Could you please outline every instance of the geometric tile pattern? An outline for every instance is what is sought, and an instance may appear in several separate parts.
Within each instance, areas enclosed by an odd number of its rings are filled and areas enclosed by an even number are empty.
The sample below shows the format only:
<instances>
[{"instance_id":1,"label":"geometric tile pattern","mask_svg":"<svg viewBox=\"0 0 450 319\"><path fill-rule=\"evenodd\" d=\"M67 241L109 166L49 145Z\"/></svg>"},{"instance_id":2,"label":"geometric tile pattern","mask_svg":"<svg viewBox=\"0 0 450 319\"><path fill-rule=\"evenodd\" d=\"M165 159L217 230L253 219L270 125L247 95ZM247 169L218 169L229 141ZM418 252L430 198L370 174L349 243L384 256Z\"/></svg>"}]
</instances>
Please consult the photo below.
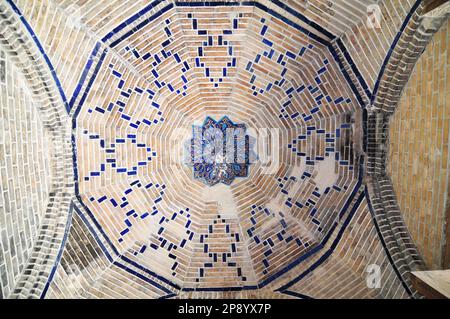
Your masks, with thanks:
<instances>
[{"instance_id":1,"label":"geometric tile pattern","mask_svg":"<svg viewBox=\"0 0 450 319\"><path fill-rule=\"evenodd\" d=\"M38 37L47 32L59 32L58 24L66 26L79 44L80 55L72 59L62 54L53 37L42 37L49 55L59 62L54 73L60 76L70 109L76 196L71 206L72 225L48 285L47 297L113 298L135 296L141 298L267 296L271 297L318 298L343 296L368 298L407 297L408 293L391 260L369 205L363 183L365 160L363 137L365 133L364 110L371 91L346 49L350 29L336 15L337 1L312 0L313 7L328 12L320 19L302 3L291 1L166 1L119 3L112 0L110 4L52 2L44 12L39 4L37 13L19 1ZM203 137L186 162L182 155L187 142L196 141L195 130L210 125L223 132L230 127L244 129L245 139L225 152L235 155L240 147L244 149L244 164L234 156L231 165L217 158L198 170L192 160L209 152ZM366 286L366 267L371 264L382 265L382 287L377 290ZM366 8L356 1L346 6L350 19L357 19ZM78 7L84 19L75 22L72 14ZM220 168L221 173L205 175L201 172ZM38 23L35 17L39 11L47 18ZM374 79L369 64L363 74Z\"/></svg>"}]
</instances>

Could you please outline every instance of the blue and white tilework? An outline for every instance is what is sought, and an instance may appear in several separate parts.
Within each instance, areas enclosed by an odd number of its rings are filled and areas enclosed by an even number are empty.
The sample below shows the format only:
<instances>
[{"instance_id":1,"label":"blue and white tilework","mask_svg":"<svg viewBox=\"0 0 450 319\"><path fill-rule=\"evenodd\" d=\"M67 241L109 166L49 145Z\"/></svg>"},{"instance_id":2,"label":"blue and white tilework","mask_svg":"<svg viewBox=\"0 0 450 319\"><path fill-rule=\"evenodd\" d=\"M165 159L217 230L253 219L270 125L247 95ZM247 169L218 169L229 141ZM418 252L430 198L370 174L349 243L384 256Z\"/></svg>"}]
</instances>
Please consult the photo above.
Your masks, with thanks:
<instances>
[{"instance_id":1,"label":"blue and white tilework","mask_svg":"<svg viewBox=\"0 0 450 319\"><path fill-rule=\"evenodd\" d=\"M107 240L124 263L149 278L155 278L188 291L196 289L209 290L252 289L270 284L321 249L323 240L335 230L340 211L346 211L358 183L359 171L353 148L354 122L359 120L350 114L359 106L342 68L326 41L261 4L197 6L193 3L159 2L143 9L106 34L94 49L72 99L72 107L78 197L96 224L94 228ZM186 129L188 136L182 138L183 142L192 138L192 125L204 122L206 118L221 126L221 119L248 130L276 127L280 129L279 145L275 148L282 162L272 174L263 173L258 156L250 166L250 143L246 140L245 164L224 179L211 178L202 183L188 165L173 160L175 153L183 150L184 145L175 143L172 138L178 128Z\"/></svg>"}]
</instances>

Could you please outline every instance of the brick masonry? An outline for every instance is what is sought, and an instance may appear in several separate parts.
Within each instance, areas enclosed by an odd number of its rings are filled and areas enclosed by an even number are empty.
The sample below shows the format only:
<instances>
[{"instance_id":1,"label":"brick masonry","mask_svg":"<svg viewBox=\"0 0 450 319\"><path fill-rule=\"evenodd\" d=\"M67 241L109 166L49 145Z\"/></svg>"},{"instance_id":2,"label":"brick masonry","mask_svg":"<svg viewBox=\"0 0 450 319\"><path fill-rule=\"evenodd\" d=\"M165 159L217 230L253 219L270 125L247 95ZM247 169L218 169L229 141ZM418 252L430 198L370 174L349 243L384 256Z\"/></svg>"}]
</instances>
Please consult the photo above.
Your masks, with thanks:
<instances>
[{"instance_id":1,"label":"brick masonry","mask_svg":"<svg viewBox=\"0 0 450 319\"><path fill-rule=\"evenodd\" d=\"M54 226L49 229L6 225L7 240L2 238L4 253L2 292L5 297L90 298L262 297L279 298L398 298L419 297L411 288L406 272L424 265L405 224L386 168L388 164L389 120L411 71L429 36L421 37L421 1L390 1L380 3L382 17L380 28L367 28L367 10L376 1L212 1L208 2L174 1L53 1L9 0L1 7L14 29L11 36L34 41L26 44L21 64L11 64L7 54L0 57L8 77L28 76L31 85L4 88L16 99L24 92L30 92L22 112L36 112L40 117L22 119L25 126L33 124L36 138L51 140L45 146L33 139L23 139L21 143L43 147L34 160L45 168L27 174L49 184L31 191L42 217L37 212L23 218ZM228 185L208 186L193 177L192 168L178 159L184 143L192 137L192 126L201 124L209 116L217 120L225 116L246 126L249 135L255 137L262 128L275 130L273 155L280 163L270 171L262 160L265 150L256 148L257 161L249 166L248 174ZM36 239L13 254L5 242L16 239L14 231ZM371 265L380 267L380 287L370 288L366 279ZM11 173L5 192L8 202L14 183L32 183ZM16 152L7 150L5 166ZM44 85L43 95L29 89ZM24 257L39 249L36 259ZM18 277L19 267L30 269ZM52 119L47 126L44 115ZM11 132L10 124L1 128ZM42 108L32 109L33 102Z\"/></svg>"}]
</instances>

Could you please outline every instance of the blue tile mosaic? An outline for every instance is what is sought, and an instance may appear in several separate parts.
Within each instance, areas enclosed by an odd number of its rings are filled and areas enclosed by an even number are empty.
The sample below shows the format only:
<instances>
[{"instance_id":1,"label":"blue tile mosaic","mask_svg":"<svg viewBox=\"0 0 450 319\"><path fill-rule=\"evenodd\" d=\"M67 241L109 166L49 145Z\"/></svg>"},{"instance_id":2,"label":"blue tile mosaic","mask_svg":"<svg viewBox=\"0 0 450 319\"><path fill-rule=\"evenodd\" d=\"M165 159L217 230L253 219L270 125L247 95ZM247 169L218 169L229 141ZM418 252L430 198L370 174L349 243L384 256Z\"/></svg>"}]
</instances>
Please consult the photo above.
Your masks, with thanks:
<instances>
[{"instance_id":1,"label":"blue tile mosaic","mask_svg":"<svg viewBox=\"0 0 450 319\"><path fill-rule=\"evenodd\" d=\"M236 177L245 177L248 175L249 165L256 159L252 149L254 143L252 138L246 134L246 128L245 124L234 124L228 117L224 117L218 121L208 116L202 126L193 126L193 137L187 144L187 150L190 155L188 163L193 169L194 178L201 180L208 186L212 186L218 183L230 185Z\"/></svg>"}]
</instances>

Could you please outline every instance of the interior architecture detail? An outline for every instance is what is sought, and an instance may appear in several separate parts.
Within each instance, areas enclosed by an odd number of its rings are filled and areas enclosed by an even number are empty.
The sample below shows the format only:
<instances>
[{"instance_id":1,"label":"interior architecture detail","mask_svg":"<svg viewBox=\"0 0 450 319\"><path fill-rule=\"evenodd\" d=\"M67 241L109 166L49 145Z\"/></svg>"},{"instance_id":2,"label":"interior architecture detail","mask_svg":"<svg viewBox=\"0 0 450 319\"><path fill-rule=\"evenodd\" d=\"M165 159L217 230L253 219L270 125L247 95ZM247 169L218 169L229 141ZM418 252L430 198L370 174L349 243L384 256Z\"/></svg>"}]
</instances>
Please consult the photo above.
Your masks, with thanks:
<instances>
[{"instance_id":1,"label":"interior architecture detail","mask_svg":"<svg viewBox=\"0 0 450 319\"><path fill-rule=\"evenodd\" d=\"M244 0L150 0L0 0L0 298L268 298L311 299L349 298L378 299L431 297L416 285L419 279L440 269L439 277L450 282L449 216L450 36L450 3L446 1L410 0Z\"/></svg>"},{"instance_id":2,"label":"interior architecture detail","mask_svg":"<svg viewBox=\"0 0 450 319\"><path fill-rule=\"evenodd\" d=\"M254 139L251 140L249 135L246 135L246 128L245 124L234 124L228 117L224 117L217 122L208 116L202 126L193 126L193 138L188 141L186 152L188 157L187 164L193 166L194 174L194 178L203 180L206 185L212 186L220 182L230 186L235 177L247 177L250 163L255 161L256 157L251 149L254 144Z\"/></svg>"}]
</instances>

